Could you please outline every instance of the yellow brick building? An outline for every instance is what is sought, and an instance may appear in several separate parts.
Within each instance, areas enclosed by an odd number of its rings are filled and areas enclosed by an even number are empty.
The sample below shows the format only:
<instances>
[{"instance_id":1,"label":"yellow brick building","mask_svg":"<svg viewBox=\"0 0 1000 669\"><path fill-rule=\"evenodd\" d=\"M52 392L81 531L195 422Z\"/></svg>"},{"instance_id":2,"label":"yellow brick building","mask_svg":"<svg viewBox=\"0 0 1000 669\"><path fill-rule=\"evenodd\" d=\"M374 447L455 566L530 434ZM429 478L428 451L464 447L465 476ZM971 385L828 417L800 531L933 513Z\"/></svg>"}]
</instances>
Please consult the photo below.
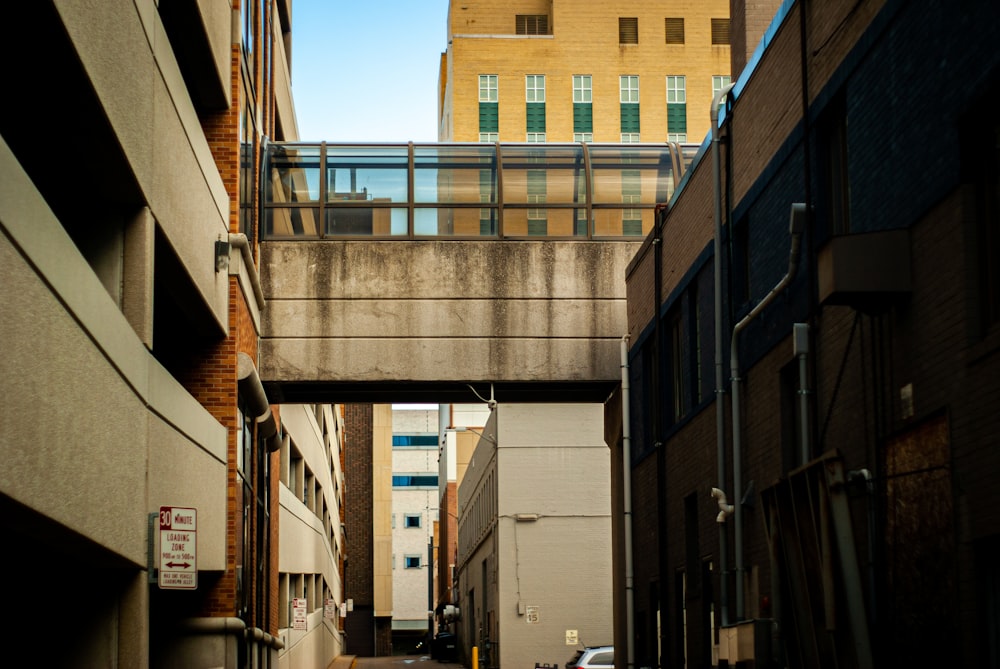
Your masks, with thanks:
<instances>
[{"instance_id":1,"label":"yellow brick building","mask_svg":"<svg viewBox=\"0 0 1000 669\"><path fill-rule=\"evenodd\" d=\"M730 81L729 0L507 0L462 0L449 2L448 49L442 54L439 83L439 140L445 142L570 142L577 141L617 143L701 142L710 130L710 105L714 92Z\"/></svg>"}]
</instances>

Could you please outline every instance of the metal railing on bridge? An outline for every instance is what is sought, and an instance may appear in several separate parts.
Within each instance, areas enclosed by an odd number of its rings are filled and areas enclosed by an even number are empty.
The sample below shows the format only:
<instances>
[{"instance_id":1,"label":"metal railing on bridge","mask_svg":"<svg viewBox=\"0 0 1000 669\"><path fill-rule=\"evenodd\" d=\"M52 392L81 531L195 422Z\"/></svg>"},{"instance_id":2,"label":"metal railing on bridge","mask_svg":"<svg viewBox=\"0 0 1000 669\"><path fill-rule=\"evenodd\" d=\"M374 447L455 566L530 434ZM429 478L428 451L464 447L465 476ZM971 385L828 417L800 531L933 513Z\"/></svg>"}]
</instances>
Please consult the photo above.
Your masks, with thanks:
<instances>
[{"instance_id":1,"label":"metal railing on bridge","mask_svg":"<svg viewBox=\"0 0 1000 669\"><path fill-rule=\"evenodd\" d=\"M656 205L667 203L700 146L685 144L414 144L269 143L264 149L263 234L264 239L538 239L642 239L653 227Z\"/></svg>"}]
</instances>

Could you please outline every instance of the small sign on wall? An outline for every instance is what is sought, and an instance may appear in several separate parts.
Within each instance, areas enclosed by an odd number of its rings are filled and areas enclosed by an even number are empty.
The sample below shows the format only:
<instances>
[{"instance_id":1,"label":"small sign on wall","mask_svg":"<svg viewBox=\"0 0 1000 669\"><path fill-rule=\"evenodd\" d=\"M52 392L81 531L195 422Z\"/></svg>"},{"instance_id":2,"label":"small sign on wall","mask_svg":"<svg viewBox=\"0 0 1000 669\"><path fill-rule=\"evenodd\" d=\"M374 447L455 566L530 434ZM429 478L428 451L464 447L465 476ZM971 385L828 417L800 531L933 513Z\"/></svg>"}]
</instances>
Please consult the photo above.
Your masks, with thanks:
<instances>
[{"instance_id":1,"label":"small sign on wall","mask_svg":"<svg viewBox=\"0 0 1000 669\"><path fill-rule=\"evenodd\" d=\"M334 600L331 598L325 599L324 613L324 617L328 619L333 619L337 611L337 607Z\"/></svg>"},{"instance_id":2,"label":"small sign on wall","mask_svg":"<svg viewBox=\"0 0 1000 669\"><path fill-rule=\"evenodd\" d=\"M292 598L292 613L293 623L292 628L296 630L307 630L307 600L304 598Z\"/></svg>"},{"instance_id":3,"label":"small sign on wall","mask_svg":"<svg viewBox=\"0 0 1000 669\"><path fill-rule=\"evenodd\" d=\"M578 630L566 630L565 639L566 637L566 645L571 646L575 646L579 644L579 639Z\"/></svg>"},{"instance_id":4,"label":"small sign on wall","mask_svg":"<svg viewBox=\"0 0 1000 669\"><path fill-rule=\"evenodd\" d=\"M526 624L538 624L540 619L539 614L539 606L534 606L528 605L525 610Z\"/></svg>"}]
</instances>

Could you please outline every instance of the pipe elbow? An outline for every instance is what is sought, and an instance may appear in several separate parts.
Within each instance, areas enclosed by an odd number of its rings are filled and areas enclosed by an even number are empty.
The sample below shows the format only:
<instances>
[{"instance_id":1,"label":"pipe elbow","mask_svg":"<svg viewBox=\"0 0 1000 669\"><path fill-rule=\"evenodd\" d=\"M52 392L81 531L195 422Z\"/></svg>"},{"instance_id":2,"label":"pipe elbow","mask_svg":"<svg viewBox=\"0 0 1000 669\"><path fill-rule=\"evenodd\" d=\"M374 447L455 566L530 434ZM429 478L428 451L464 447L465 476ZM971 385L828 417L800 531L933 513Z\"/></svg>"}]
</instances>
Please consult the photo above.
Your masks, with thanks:
<instances>
[{"instance_id":1,"label":"pipe elbow","mask_svg":"<svg viewBox=\"0 0 1000 669\"><path fill-rule=\"evenodd\" d=\"M725 494L721 489L712 487L711 496L717 500L720 511L716 518L716 523L724 523L727 517L735 511L734 505L727 503L727 499Z\"/></svg>"}]
</instances>

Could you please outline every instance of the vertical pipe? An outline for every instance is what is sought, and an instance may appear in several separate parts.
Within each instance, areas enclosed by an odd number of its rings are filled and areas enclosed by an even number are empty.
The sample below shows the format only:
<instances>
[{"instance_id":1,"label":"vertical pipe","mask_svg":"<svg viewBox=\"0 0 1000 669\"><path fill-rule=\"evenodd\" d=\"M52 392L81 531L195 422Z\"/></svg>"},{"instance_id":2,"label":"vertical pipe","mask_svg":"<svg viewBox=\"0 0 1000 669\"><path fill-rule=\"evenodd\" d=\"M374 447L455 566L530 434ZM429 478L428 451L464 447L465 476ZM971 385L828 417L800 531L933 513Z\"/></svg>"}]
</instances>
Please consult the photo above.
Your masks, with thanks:
<instances>
[{"instance_id":1,"label":"vertical pipe","mask_svg":"<svg viewBox=\"0 0 1000 669\"><path fill-rule=\"evenodd\" d=\"M742 462L740 388L738 342L740 332L789 285L797 270L802 236L807 214L806 206L802 203L792 203L789 230L791 237L791 246L789 254L789 264L787 272L763 299L742 319L735 325L732 332L730 356L732 395L733 468L733 482L735 514L734 538L736 589L736 620L743 620L745 613L743 580L744 574L743 536L742 519Z\"/></svg>"},{"instance_id":2,"label":"vertical pipe","mask_svg":"<svg viewBox=\"0 0 1000 669\"><path fill-rule=\"evenodd\" d=\"M724 404L725 384L723 354L722 319L722 293L721 238L722 234L721 197L721 178L718 118L718 106L728 95L732 87L732 83L719 91L714 98L711 107L715 218L714 253L714 290L715 294L714 313L715 345L715 387L718 489L726 490L725 429ZM729 625L728 594L728 552L727 529L725 523L719 523L720 608L722 626Z\"/></svg>"},{"instance_id":3,"label":"vertical pipe","mask_svg":"<svg viewBox=\"0 0 1000 669\"><path fill-rule=\"evenodd\" d=\"M630 387L629 380L628 347L629 335L624 335L621 341L622 426L623 448L622 463L623 467L624 531L626 605L627 655L627 669L634 667L634 590L632 516L630 410Z\"/></svg>"},{"instance_id":4,"label":"vertical pipe","mask_svg":"<svg viewBox=\"0 0 1000 669\"><path fill-rule=\"evenodd\" d=\"M809 413L808 364L809 342L809 325L805 323L794 323L793 328L793 353L798 357L799 365L799 391L800 437L800 465L807 463L811 458Z\"/></svg>"},{"instance_id":5,"label":"vertical pipe","mask_svg":"<svg viewBox=\"0 0 1000 669\"><path fill-rule=\"evenodd\" d=\"M667 552L669 528L667 513L668 505L666 483L666 453L662 439L661 398L660 394L661 352L660 313L662 301L662 222L658 214L654 223L654 234L651 247L654 254L654 270L653 349L652 400L650 404L653 408L652 434L656 456L657 526L657 539L659 587L657 607L657 612L661 620L667 618L664 608L667 597L669 574L669 561ZM657 640L659 649L668 647L669 640L665 636L668 625L659 626ZM661 211L658 204L657 214Z\"/></svg>"}]
</instances>

